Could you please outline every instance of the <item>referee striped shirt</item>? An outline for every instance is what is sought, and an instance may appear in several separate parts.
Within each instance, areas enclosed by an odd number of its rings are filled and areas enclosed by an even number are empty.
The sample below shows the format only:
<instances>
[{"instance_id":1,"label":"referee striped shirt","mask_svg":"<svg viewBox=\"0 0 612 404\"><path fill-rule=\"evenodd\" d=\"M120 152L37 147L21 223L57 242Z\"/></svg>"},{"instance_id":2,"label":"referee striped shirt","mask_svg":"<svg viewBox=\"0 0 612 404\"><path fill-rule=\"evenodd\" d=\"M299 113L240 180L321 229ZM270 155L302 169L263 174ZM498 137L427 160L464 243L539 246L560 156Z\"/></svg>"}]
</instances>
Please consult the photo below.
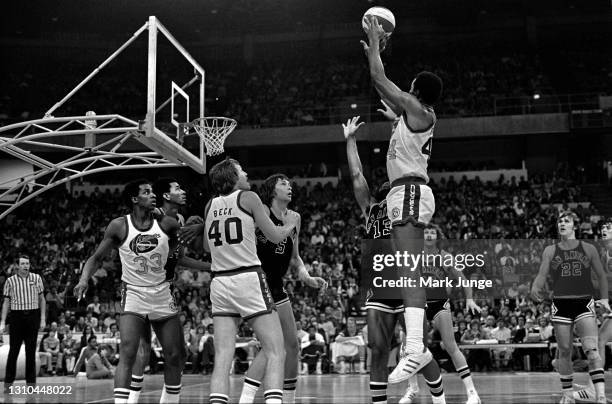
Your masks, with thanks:
<instances>
[{"instance_id":1,"label":"referee striped shirt","mask_svg":"<svg viewBox=\"0 0 612 404\"><path fill-rule=\"evenodd\" d=\"M32 310L39 309L39 296L44 290L43 282L40 275L29 272L26 278L16 274L8 278L5 283L3 293L4 297L10 299L10 310Z\"/></svg>"}]
</instances>

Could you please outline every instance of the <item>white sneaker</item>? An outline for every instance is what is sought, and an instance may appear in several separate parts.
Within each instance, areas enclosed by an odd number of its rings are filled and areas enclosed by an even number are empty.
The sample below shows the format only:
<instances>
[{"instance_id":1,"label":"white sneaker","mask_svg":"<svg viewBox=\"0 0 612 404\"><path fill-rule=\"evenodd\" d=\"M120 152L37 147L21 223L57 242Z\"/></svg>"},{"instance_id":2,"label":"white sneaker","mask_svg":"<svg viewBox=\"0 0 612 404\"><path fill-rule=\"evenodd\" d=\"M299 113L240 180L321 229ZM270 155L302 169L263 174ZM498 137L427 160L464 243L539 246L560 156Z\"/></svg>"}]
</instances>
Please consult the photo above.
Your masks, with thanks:
<instances>
[{"instance_id":1,"label":"white sneaker","mask_svg":"<svg viewBox=\"0 0 612 404\"><path fill-rule=\"evenodd\" d=\"M477 393L475 392L471 392L473 393L468 394L468 398L465 404L481 404L481 401Z\"/></svg>"},{"instance_id":2,"label":"white sneaker","mask_svg":"<svg viewBox=\"0 0 612 404\"><path fill-rule=\"evenodd\" d=\"M398 403L401 404L412 404L417 395L419 391L418 389L416 390L410 387L406 390L406 392L400 399Z\"/></svg>"},{"instance_id":3,"label":"white sneaker","mask_svg":"<svg viewBox=\"0 0 612 404\"><path fill-rule=\"evenodd\" d=\"M595 390L592 388L588 387L584 387L583 389L577 390L573 392L573 397L576 402L587 402L591 403L595 401L596 397Z\"/></svg>"},{"instance_id":4,"label":"white sneaker","mask_svg":"<svg viewBox=\"0 0 612 404\"><path fill-rule=\"evenodd\" d=\"M575 404L575 399L574 401L573 395L563 394L563 395L559 404Z\"/></svg>"},{"instance_id":5,"label":"white sneaker","mask_svg":"<svg viewBox=\"0 0 612 404\"><path fill-rule=\"evenodd\" d=\"M398 364L388 377L388 384L394 384L402 382L417 374L417 372L429 363L433 359L431 352L427 349L426 351L418 354L407 354L401 358Z\"/></svg>"},{"instance_id":6,"label":"white sneaker","mask_svg":"<svg viewBox=\"0 0 612 404\"><path fill-rule=\"evenodd\" d=\"M437 397L432 397L432 403L435 404L446 404L445 397L445 396L443 393L441 396Z\"/></svg>"}]
</instances>

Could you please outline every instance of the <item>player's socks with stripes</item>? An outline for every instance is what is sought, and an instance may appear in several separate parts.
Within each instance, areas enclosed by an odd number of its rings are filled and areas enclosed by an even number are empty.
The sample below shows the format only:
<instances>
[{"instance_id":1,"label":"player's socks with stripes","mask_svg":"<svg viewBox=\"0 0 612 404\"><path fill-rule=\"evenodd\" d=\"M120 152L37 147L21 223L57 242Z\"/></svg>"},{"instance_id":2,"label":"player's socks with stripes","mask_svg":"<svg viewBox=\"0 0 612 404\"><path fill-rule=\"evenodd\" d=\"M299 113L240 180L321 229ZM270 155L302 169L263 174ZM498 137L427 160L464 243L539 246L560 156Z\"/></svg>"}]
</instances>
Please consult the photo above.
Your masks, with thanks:
<instances>
[{"instance_id":1,"label":"player's socks with stripes","mask_svg":"<svg viewBox=\"0 0 612 404\"><path fill-rule=\"evenodd\" d=\"M387 404L387 388L388 382L380 382L370 381L369 385L372 399L372 403L381 404Z\"/></svg>"},{"instance_id":2,"label":"player's socks with stripes","mask_svg":"<svg viewBox=\"0 0 612 404\"><path fill-rule=\"evenodd\" d=\"M285 379L284 381L283 392L283 403L295 404L296 392L297 378L294 378L290 379Z\"/></svg>"},{"instance_id":3,"label":"player's socks with stripes","mask_svg":"<svg viewBox=\"0 0 612 404\"><path fill-rule=\"evenodd\" d=\"M605 396L604 372L603 368L600 368L589 371L589 374L594 386L596 395L598 397Z\"/></svg>"},{"instance_id":4,"label":"player's socks with stripes","mask_svg":"<svg viewBox=\"0 0 612 404\"><path fill-rule=\"evenodd\" d=\"M114 388L114 403L117 404L127 404L130 392L130 389L126 388Z\"/></svg>"},{"instance_id":5,"label":"player's socks with stripes","mask_svg":"<svg viewBox=\"0 0 612 404\"><path fill-rule=\"evenodd\" d=\"M560 379L561 383L562 391L564 395L572 396L573 388L573 374L569 374L571 375L560 375Z\"/></svg>"},{"instance_id":6,"label":"player's socks with stripes","mask_svg":"<svg viewBox=\"0 0 612 404\"><path fill-rule=\"evenodd\" d=\"M228 404L229 402L229 396L228 396L224 394L215 393L211 393L209 396L209 403L212 404Z\"/></svg>"},{"instance_id":7,"label":"player's socks with stripes","mask_svg":"<svg viewBox=\"0 0 612 404\"><path fill-rule=\"evenodd\" d=\"M160 403L179 403L180 395L181 385L172 386L164 384L164 388L160 399Z\"/></svg>"},{"instance_id":8,"label":"player's socks with stripes","mask_svg":"<svg viewBox=\"0 0 612 404\"><path fill-rule=\"evenodd\" d=\"M445 399L444 392L442 382L442 376L439 376L436 380L432 381L425 379L426 382L430 390L432 397L432 402L435 404L445 404Z\"/></svg>"},{"instance_id":9,"label":"player's socks with stripes","mask_svg":"<svg viewBox=\"0 0 612 404\"><path fill-rule=\"evenodd\" d=\"M142 386L144 379L144 375L136 376L132 375L130 387L130 391L128 401L129 404L134 404L138 403L139 397L142 390Z\"/></svg>"},{"instance_id":10,"label":"player's socks with stripes","mask_svg":"<svg viewBox=\"0 0 612 404\"><path fill-rule=\"evenodd\" d=\"M239 401L240 404L249 404L254 402L257 391L261 384L261 382L250 378L246 377L243 384L243 387Z\"/></svg>"},{"instance_id":11,"label":"player's socks with stripes","mask_svg":"<svg viewBox=\"0 0 612 404\"><path fill-rule=\"evenodd\" d=\"M466 390L469 394L476 394L476 392L471 375L471 372L468 366L465 366L465 367L458 369L457 368L457 372L461 378L465 386Z\"/></svg>"},{"instance_id":12,"label":"player's socks with stripes","mask_svg":"<svg viewBox=\"0 0 612 404\"><path fill-rule=\"evenodd\" d=\"M264 392L264 398L265 404L282 404L283 396L283 391L279 389L271 389Z\"/></svg>"}]
</instances>

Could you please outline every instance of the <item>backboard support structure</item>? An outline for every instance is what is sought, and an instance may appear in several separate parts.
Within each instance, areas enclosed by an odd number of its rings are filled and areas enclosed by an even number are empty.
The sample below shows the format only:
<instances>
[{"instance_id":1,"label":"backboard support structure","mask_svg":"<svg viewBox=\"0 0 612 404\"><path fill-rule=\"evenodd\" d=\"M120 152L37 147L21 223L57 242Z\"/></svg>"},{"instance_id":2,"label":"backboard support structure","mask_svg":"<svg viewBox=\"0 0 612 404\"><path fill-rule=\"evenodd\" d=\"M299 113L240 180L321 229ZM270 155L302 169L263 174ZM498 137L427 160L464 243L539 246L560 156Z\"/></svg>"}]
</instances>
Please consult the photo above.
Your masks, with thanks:
<instances>
[{"instance_id":1,"label":"backboard support structure","mask_svg":"<svg viewBox=\"0 0 612 404\"><path fill-rule=\"evenodd\" d=\"M186 121L204 117L205 71L154 15L128 39L72 90L45 113L43 118L0 127L0 151L31 164L34 168L33 173L21 178L15 178L0 184L0 220L22 204L53 187L90 174L115 170L186 166L202 174L206 173L206 158L204 140L201 136L192 153L184 144L177 141L183 117ZM116 114L95 115L93 110L82 116L55 117L56 111L67 102L83 87L145 32L148 31L147 66L147 87L146 114L141 121ZM171 80L167 84L170 97L157 106L158 77L157 72L160 34L167 39L174 51L178 52L193 70L193 77L182 85ZM169 128L157 127L158 114L170 104L170 121L178 136L167 134ZM187 116L174 119L175 96L187 102ZM192 88L197 85L195 100L196 105L194 118L189 116L189 97L186 92L188 88ZM58 152L63 156L61 161L47 159L48 152ZM150 151L143 151L135 142L145 145Z\"/></svg>"}]
</instances>

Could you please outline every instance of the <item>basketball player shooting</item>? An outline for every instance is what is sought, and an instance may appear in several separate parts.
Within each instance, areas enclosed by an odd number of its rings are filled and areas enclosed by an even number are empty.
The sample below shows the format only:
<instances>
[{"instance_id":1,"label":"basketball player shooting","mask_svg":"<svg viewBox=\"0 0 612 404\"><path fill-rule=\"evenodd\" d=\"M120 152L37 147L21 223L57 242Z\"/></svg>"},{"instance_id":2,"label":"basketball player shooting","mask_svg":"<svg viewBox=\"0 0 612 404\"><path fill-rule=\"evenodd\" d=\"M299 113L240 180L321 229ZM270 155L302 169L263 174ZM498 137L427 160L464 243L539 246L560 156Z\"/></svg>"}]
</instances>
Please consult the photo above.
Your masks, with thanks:
<instances>
[{"instance_id":1,"label":"basketball player shooting","mask_svg":"<svg viewBox=\"0 0 612 404\"><path fill-rule=\"evenodd\" d=\"M319 277L312 277L308 272L299 253L299 237L301 222L301 218L291 236L278 243L268 240L261 230L257 229L257 252L271 292L272 298L277 309L282 329L286 353L285 366L283 403L294 403L296 392L300 351L292 306L288 295L283 284L283 279L290 268L295 270L299 281L308 286L324 290L327 286L327 282ZM262 185L261 195L264 206L264 210L275 225L282 227L283 223L280 218L288 214L288 205L292 199L292 188L288 177L282 174L274 174L266 179ZM248 370L239 402L244 403L253 403L262 379L266 363L265 353L260 350Z\"/></svg>"},{"instance_id":2,"label":"basketball player shooting","mask_svg":"<svg viewBox=\"0 0 612 404\"><path fill-rule=\"evenodd\" d=\"M282 227L273 223L256 193L252 192L245 172L235 159L226 159L211 168L209 175L213 190L217 195L207 205L205 211L205 235L204 248L211 252L213 278L210 288L210 295L215 333L215 359L211 382L210 404L226 404L229 399L229 373L234 357L236 332L241 318L249 322L260 342L266 359L264 382L265 389L264 396L266 404L282 402L285 354L282 328L265 275L261 268L261 262L257 254L256 226L260 229L267 239L278 245L292 235L299 223L299 215L290 210L281 215Z\"/></svg>"},{"instance_id":3,"label":"basketball player shooting","mask_svg":"<svg viewBox=\"0 0 612 404\"><path fill-rule=\"evenodd\" d=\"M380 54L380 42L385 38L385 33L376 19L370 18L367 23L368 43L360 41L368 58L370 74L376 90L386 102L400 118L394 128L387 155L387 169L392 188L387 196L387 212L392 225L392 239L394 251L405 252L414 257L422 252L423 246L423 227L428 224L434 214L435 204L432 190L426 185L428 181L427 169L436 117L432 105L439 99L442 89L442 83L439 77L430 72L420 72L413 81L409 93L404 92L386 77ZM423 342L426 298L425 290L419 285L420 268L414 259L412 265L400 267L400 275L415 283L415 287L402 289L406 335L405 345L406 355L401 358L397 366L389 376L389 383L397 383L408 379L432 360L432 355L425 347Z\"/></svg>"},{"instance_id":4,"label":"basketball player shooting","mask_svg":"<svg viewBox=\"0 0 612 404\"><path fill-rule=\"evenodd\" d=\"M573 371L571 357L572 353L574 326L579 337L588 360L590 377L595 389L597 403L606 403L603 366L598 347L598 335L591 277L591 269L595 272L599 281L599 291L602 298L597 302L609 312L608 291L608 283L597 251L593 245L577 240L575 236L578 218L572 211L562 212L556 222L561 242L545 247L539 272L533 283L532 296L539 301L543 299L547 275L551 274L553 299L552 306L552 319L559 352L558 366L563 394L561 404L570 404L575 402L573 391Z\"/></svg>"},{"instance_id":5,"label":"basketball player shooting","mask_svg":"<svg viewBox=\"0 0 612 404\"><path fill-rule=\"evenodd\" d=\"M118 248L122 267L122 311L120 319L121 340L120 345L120 359L116 370L114 393L116 404L128 403L132 370L136 358L140 340L149 333L146 329L149 320L162 346L165 358L164 375L164 388L160 399L160 403L178 403L181 386L181 377L186 355L183 345L184 338L178 315L178 311L165 270L165 266L169 256L178 246L178 235L179 225L173 217L165 216L156 220L153 212L156 206L156 198L149 180L137 180L126 185L124 192L126 200L132 207L132 213L126 216L113 219L108 226L103 239L92 256L87 260L80 279L74 290L75 296L83 296L87 288L88 281L112 248Z\"/></svg>"},{"instance_id":6,"label":"basketball player shooting","mask_svg":"<svg viewBox=\"0 0 612 404\"><path fill-rule=\"evenodd\" d=\"M370 390L372 402L379 404L387 404L388 370L387 364L392 346L394 331L397 323L402 323L403 303L401 299L389 299L381 294L377 288L370 288L366 297L368 344L372 353L370 375ZM391 223L387 213L387 202L385 198L389 190L389 182L382 184L372 196L367 182L363 174L363 169L358 153L355 134L363 123L357 124L359 117L354 117L342 125L347 144L347 155L354 193L356 199L366 221L366 235L369 240L378 240L382 243L390 241L391 231ZM430 390L433 404L443 404L445 400L440 371L437 362L432 360L421 370ZM410 403L418 391L414 391L409 388L400 403ZM364 251L361 256L367 256L376 251ZM364 248L371 248L372 244L367 242Z\"/></svg>"}]
</instances>

